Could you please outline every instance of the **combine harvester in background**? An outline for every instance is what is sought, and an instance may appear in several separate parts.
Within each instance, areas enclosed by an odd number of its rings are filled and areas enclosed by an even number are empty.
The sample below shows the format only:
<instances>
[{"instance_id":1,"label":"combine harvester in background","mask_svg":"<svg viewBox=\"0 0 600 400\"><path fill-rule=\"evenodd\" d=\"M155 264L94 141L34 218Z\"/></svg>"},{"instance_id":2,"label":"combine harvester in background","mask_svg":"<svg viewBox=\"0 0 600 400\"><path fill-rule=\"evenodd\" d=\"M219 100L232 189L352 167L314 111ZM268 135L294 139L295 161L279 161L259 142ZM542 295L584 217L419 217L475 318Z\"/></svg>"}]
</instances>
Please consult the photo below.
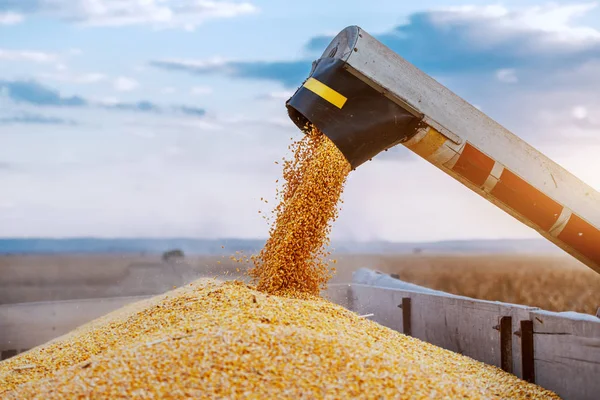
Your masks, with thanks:
<instances>
[{"instance_id":1,"label":"combine harvester in background","mask_svg":"<svg viewBox=\"0 0 600 400\"><path fill-rule=\"evenodd\" d=\"M312 124L330 138L355 169L381 152L400 143L537 232L600 274L600 194L589 186L392 51L359 27L351 26L339 33L315 62L307 80L286 103L290 117L300 129L305 130ZM334 300L360 313L372 313L377 322L440 346L497 366L558 393L566 399L599 399L600 392L600 319L575 313L549 313L536 308L475 300L420 288L365 270L355 273L352 285L335 285L329 290Z\"/></svg>"}]
</instances>

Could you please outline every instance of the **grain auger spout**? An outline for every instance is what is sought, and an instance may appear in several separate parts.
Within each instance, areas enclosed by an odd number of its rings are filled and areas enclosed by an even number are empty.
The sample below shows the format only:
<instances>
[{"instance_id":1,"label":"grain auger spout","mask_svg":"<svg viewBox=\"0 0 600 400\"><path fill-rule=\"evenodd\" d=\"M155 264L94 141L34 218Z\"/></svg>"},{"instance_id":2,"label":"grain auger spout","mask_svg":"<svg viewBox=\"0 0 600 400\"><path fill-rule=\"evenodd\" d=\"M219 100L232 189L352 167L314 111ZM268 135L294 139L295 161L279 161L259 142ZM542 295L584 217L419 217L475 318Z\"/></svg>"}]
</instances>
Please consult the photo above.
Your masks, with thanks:
<instances>
[{"instance_id":1,"label":"grain auger spout","mask_svg":"<svg viewBox=\"0 0 600 400\"><path fill-rule=\"evenodd\" d=\"M315 61L309 77L286 104L291 118L301 130L309 123L313 124L333 141L354 169L388 148L401 144L531 228L600 274L600 194L560 166L392 51L359 27L351 26L340 32L327 47L319 60Z\"/></svg>"}]
</instances>

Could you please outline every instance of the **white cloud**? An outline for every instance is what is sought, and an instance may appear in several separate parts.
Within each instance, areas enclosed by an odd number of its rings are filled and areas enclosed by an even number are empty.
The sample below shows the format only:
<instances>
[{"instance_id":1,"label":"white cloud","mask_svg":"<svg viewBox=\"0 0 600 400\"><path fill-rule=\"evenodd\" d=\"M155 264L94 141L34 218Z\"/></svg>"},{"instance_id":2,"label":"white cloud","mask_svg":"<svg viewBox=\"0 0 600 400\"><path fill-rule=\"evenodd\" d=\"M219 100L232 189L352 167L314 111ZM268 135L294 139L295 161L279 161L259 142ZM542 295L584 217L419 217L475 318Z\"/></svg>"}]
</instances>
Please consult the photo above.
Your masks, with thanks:
<instances>
[{"instance_id":1,"label":"white cloud","mask_svg":"<svg viewBox=\"0 0 600 400\"><path fill-rule=\"evenodd\" d=\"M497 71L496 72L496 78L500 81L506 83L516 83L518 82L518 78L515 69L501 69Z\"/></svg>"},{"instance_id":2,"label":"white cloud","mask_svg":"<svg viewBox=\"0 0 600 400\"><path fill-rule=\"evenodd\" d=\"M123 92L131 91L136 89L139 85L139 83L135 80L130 78L124 77L119 77L114 80L114 86L115 90Z\"/></svg>"},{"instance_id":3,"label":"white cloud","mask_svg":"<svg viewBox=\"0 0 600 400\"><path fill-rule=\"evenodd\" d=\"M231 18L257 12L257 7L248 2L204 0L101 0L20 0L21 4L15 2L15 9L24 13L33 13L48 16L89 26L105 26L150 25L159 28L181 28L187 30L193 30L199 25L208 20L215 19Z\"/></svg>"},{"instance_id":4,"label":"white cloud","mask_svg":"<svg viewBox=\"0 0 600 400\"><path fill-rule=\"evenodd\" d=\"M194 95L205 95L213 93L213 89L209 87L203 86L196 86L191 88L190 93Z\"/></svg>"},{"instance_id":5,"label":"white cloud","mask_svg":"<svg viewBox=\"0 0 600 400\"><path fill-rule=\"evenodd\" d=\"M0 220L5 235L57 235L142 236L264 236L269 229L256 211L264 206L259 199L275 193L275 179L280 178L280 166L272 164L287 150L289 136L268 125L247 125L221 121L225 129L216 136L214 130L197 125L183 125L180 118L145 114L131 117L119 114L109 118L89 116L90 122L76 128L29 130L30 135L39 138L48 154L40 150L26 151L24 128L8 126L3 132L3 141L13 149L0 147L0 158L10 162L16 158L28 168L29 174L8 174L3 182L10 195L1 200L19 205L14 212L0 210ZM108 193L119 193L119 207L113 207L106 201ZM72 153L71 165L63 165L56 154ZM43 201L34 195L39 189L52 192ZM58 205L54 213L46 212ZM63 218L64 224L55 224Z\"/></svg>"},{"instance_id":6,"label":"white cloud","mask_svg":"<svg viewBox=\"0 0 600 400\"><path fill-rule=\"evenodd\" d=\"M220 57L214 57L209 59L157 59L149 61L148 65L152 67L169 71L177 71L200 75L207 74L217 74L245 79L273 80L282 82L286 88L295 87L299 81L305 78L310 71L311 60L275 60L271 61L246 59L242 60L227 59Z\"/></svg>"},{"instance_id":7,"label":"white cloud","mask_svg":"<svg viewBox=\"0 0 600 400\"><path fill-rule=\"evenodd\" d=\"M263 96L260 97L263 98L275 100L288 100L294 93L294 91L273 91L275 92L270 92Z\"/></svg>"},{"instance_id":8,"label":"white cloud","mask_svg":"<svg viewBox=\"0 0 600 400\"><path fill-rule=\"evenodd\" d=\"M108 97L95 98L91 98L92 101L96 102L101 105L109 106L113 106L118 104L121 102L119 98L114 96L106 96Z\"/></svg>"},{"instance_id":9,"label":"white cloud","mask_svg":"<svg viewBox=\"0 0 600 400\"><path fill-rule=\"evenodd\" d=\"M171 156L177 156L183 153L183 149L181 147L175 146L169 146L166 150L166 155Z\"/></svg>"},{"instance_id":10,"label":"white cloud","mask_svg":"<svg viewBox=\"0 0 600 400\"><path fill-rule=\"evenodd\" d=\"M14 203L2 201L0 203L0 209L11 209L16 207L16 204Z\"/></svg>"},{"instance_id":11,"label":"white cloud","mask_svg":"<svg viewBox=\"0 0 600 400\"><path fill-rule=\"evenodd\" d=\"M212 70L221 70L225 68L230 64L230 60L229 60L222 57L217 56L204 60L175 59L162 59L158 61L162 63L173 64L187 68L193 69Z\"/></svg>"},{"instance_id":12,"label":"white cloud","mask_svg":"<svg viewBox=\"0 0 600 400\"><path fill-rule=\"evenodd\" d=\"M58 54L53 53L37 51L21 50L14 50L0 49L0 61L26 61L38 63L48 63L57 61L59 58Z\"/></svg>"},{"instance_id":13,"label":"white cloud","mask_svg":"<svg viewBox=\"0 0 600 400\"><path fill-rule=\"evenodd\" d=\"M540 6L511 9L501 5L450 7L441 9L437 12L432 13L432 17L435 22L442 24L462 23L472 21L477 21L479 26L484 27L489 34L482 38L487 41L499 32L505 33L530 31L545 33L543 40L549 42L565 42L573 44L600 40L600 31L591 27L572 24L574 20L585 15L597 7L597 2L589 3L561 4L552 3ZM503 39L499 36L498 41Z\"/></svg>"},{"instance_id":14,"label":"white cloud","mask_svg":"<svg viewBox=\"0 0 600 400\"><path fill-rule=\"evenodd\" d=\"M21 23L24 19L23 15L17 13L11 12L0 12L0 25L12 25L16 24Z\"/></svg>"},{"instance_id":15,"label":"white cloud","mask_svg":"<svg viewBox=\"0 0 600 400\"><path fill-rule=\"evenodd\" d=\"M572 109L572 114L575 119L579 120L583 120L587 118L588 116L588 111L586 107L581 106L577 106Z\"/></svg>"},{"instance_id":16,"label":"white cloud","mask_svg":"<svg viewBox=\"0 0 600 400\"><path fill-rule=\"evenodd\" d=\"M41 78L54 81L66 83L77 84L89 84L98 83L106 80L107 76L101 73L85 73L81 74L68 72L66 67L62 68L56 68L61 72L57 73L46 73L38 74Z\"/></svg>"},{"instance_id":17,"label":"white cloud","mask_svg":"<svg viewBox=\"0 0 600 400\"><path fill-rule=\"evenodd\" d=\"M543 6L533 7L521 13L515 15L515 17L511 18L511 22L514 27L522 26L552 34L556 40L573 41L582 41L590 39L596 40L600 39L600 32L594 28L582 26L574 26L571 24L573 20L584 15L588 12L597 7L597 3L585 3L579 4L562 5L554 4L548 6Z\"/></svg>"},{"instance_id":18,"label":"white cloud","mask_svg":"<svg viewBox=\"0 0 600 400\"><path fill-rule=\"evenodd\" d=\"M173 87L164 87L161 91L162 93L167 94L172 94L176 92L176 89Z\"/></svg>"}]
</instances>

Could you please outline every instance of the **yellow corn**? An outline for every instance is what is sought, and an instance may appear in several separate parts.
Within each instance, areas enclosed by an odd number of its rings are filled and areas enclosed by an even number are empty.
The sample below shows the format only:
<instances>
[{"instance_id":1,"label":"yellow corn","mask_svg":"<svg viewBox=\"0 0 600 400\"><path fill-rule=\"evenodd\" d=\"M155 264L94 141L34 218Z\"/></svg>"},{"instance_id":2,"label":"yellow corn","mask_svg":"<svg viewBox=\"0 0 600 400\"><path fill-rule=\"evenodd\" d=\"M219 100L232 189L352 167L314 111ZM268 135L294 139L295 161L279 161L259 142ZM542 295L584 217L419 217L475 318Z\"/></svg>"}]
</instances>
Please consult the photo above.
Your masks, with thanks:
<instances>
[{"instance_id":1,"label":"yellow corn","mask_svg":"<svg viewBox=\"0 0 600 400\"><path fill-rule=\"evenodd\" d=\"M318 297L305 296L301 299L269 295L238 282L219 282L203 280L164 296L127 307L87 326L51 344L37 348L0 363L0 388L8 391L2 394L2 399L114 399L153 398L188 399L192 398L297 399L348 399L352 398L431 399L559 399L556 395L496 368L396 332Z\"/></svg>"},{"instance_id":2,"label":"yellow corn","mask_svg":"<svg viewBox=\"0 0 600 400\"><path fill-rule=\"evenodd\" d=\"M332 222L337 218L338 212L337 206L348 174L351 168L344 156L330 140L313 127L306 136L291 146L294 156L293 160L284 161L283 174L285 181L282 192L279 192L280 201L274 210L275 220L270 231L270 237L261 252L252 259L254 266L248 273L253 277L258 289L271 294L299 296L306 294L317 295L324 289L333 272L328 267L326 258L329 254L325 247L329 245L329 236Z\"/></svg>"}]
</instances>

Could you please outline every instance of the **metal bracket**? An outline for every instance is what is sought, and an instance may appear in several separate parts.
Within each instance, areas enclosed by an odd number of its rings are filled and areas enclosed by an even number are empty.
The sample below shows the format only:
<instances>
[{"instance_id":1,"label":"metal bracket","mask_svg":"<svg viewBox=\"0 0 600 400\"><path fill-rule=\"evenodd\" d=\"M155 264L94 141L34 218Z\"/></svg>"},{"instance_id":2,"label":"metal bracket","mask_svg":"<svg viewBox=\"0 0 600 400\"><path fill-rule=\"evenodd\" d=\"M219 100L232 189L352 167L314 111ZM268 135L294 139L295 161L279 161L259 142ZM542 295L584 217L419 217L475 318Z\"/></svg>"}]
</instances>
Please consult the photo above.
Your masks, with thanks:
<instances>
[{"instance_id":1,"label":"metal bracket","mask_svg":"<svg viewBox=\"0 0 600 400\"><path fill-rule=\"evenodd\" d=\"M403 333L408 336L412 336L411 313L411 298L409 297L402 298L402 303L397 307L402 309L402 315Z\"/></svg>"},{"instance_id":2,"label":"metal bracket","mask_svg":"<svg viewBox=\"0 0 600 400\"><path fill-rule=\"evenodd\" d=\"M5 360L13 357L17 355L19 351L15 350L5 350L0 352L0 360Z\"/></svg>"},{"instance_id":3,"label":"metal bracket","mask_svg":"<svg viewBox=\"0 0 600 400\"><path fill-rule=\"evenodd\" d=\"M514 334L520 337L521 345L522 371L522 379L531 383L535 383L535 370L533 326L533 321L529 320L522 320L520 323L520 329Z\"/></svg>"},{"instance_id":4,"label":"metal bracket","mask_svg":"<svg viewBox=\"0 0 600 400\"><path fill-rule=\"evenodd\" d=\"M447 129L429 117L425 115L423 120L426 124L435 129L441 134L452 142L457 145L461 145L463 143L463 139L458 136Z\"/></svg>"},{"instance_id":5,"label":"metal bracket","mask_svg":"<svg viewBox=\"0 0 600 400\"><path fill-rule=\"evenodd\" d=\"M503 316L505 317L501 317L500 322L498 329L500 332L500 346L501 364L501 368L505 371L509 373L513 373L512 337L511 335L512 329L512 317L508 316Z\"/></svg>"}]
</instances>

